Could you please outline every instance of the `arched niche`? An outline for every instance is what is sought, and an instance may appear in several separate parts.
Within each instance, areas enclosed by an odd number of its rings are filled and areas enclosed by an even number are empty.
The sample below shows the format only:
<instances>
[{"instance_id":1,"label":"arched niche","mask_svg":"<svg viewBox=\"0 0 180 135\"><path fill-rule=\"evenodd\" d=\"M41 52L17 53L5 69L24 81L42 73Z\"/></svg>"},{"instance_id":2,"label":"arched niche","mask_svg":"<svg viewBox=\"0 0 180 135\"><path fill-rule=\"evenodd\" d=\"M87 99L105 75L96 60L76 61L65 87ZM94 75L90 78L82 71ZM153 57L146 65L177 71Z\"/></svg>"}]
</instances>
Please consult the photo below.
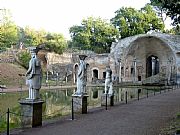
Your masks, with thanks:
<instances>
[{"instance_id":1,"label":"arched niche","mask_svg":"<svg viewBox=\"0 0 180 135\"><path fill-rule=\"evenodd\" d=\"M175 63L176 58L172 49L169 45L158 37L152 36L142 36L144 37L140 37L135 40L131 42L124 53L123 58L123 62L124 62L126 67L131 67L132 59L132 58L136 58L136 63L137 69L136 67L137 73L137 77L139 81L156 74L160 73L162 68L166 67L167 70L166 75L168 75L170 70L170 64L169 60L171 57L174 61L172 62Z\"/></svg>"}]
</instances>

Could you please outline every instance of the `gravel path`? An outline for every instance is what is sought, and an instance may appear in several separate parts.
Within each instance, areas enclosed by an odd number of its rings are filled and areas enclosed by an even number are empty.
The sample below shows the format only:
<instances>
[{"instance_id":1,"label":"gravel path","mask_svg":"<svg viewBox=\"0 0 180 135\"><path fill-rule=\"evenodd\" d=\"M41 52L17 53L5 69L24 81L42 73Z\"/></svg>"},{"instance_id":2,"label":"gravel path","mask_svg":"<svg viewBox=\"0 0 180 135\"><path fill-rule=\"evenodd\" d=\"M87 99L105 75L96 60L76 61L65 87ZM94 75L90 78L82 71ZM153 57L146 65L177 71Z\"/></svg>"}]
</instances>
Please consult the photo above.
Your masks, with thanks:
<instances>
[{"instance_id":1,"label":"gravel path","mask_svg":"<svg viewBox=\"0 0 180 135\"><path fill-rule=\"evenodd\" d=\"M176 114L180 109L180 89L175 90L160 94L156 94L156 96L151 95L149 98L144 98L139 100L128 102L128 104L119 104L112 107L108 107L108 110L105 110L105 108L101 108L94 110L89 111L88 114L80 114L75 116L76 120L72 121L67 119L57 121L53 123L45 124L44 123L42 127L27 129L17 134L22 135L158 135L163 127L168 126L170 122Z\"/></svg>"}]
</instances>

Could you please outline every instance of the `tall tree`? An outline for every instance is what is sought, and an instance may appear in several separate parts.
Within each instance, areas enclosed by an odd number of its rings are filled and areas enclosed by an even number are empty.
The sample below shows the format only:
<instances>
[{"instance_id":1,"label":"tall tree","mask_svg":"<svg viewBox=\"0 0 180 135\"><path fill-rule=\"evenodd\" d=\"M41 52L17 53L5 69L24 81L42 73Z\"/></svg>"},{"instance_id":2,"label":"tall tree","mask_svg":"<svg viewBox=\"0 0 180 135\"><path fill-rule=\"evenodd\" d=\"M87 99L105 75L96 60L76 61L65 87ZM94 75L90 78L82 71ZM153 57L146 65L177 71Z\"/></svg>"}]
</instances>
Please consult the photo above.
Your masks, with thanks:
<instances>
[{"instance_id":1,"label":"tall tree","mask_svg":"<svg viewBox=\"0 0 180 135\"><path fill-rule=\"evenodd\" d=\"M36 46L45 42L46 41L45 37L47 34L48 33L43 30L36 30L29 27L25 27L25 29L21 29L20 31L21 39L25 45L26 46L32 46L32 45Z\"/></svg>"},{"instance_id":2,"label":"tall tree","mask_svg":"<svg viewBox=\"0 0 180 135\"><path fill-rule=\"evenodd\" d=\"M115 14L116 14L114 18L111 19L112 24L120 31L121 38L124 38L129 36L133 36L133 35L146 33L151 30L162 31L164 30L164 25L162 21L162 20L157 17L155 12L150 5L147 4L145 7L140 10L135 10L137 9L131 8L123 7L116 11Z\"/></svg>"},{"instance_id":3,"label":"tall tree","mask_svg":"<svg viewBox=\"0 0 180 135\"><path fill-rule=\"evenodd\" d=\"M119 33L117 29L111 24L107 22L107 21L100 18L88 17L87 19L83 19L81 23L81 25L72 26L70 29L70 32L72 40L73 47L77 47L81 49L86 49L94 51L97 53L101 53L110 52L111 43L115 41L115 40L119 38Z\"/></svg>"},{"instance_id":4,"label":"tall tree","mask_svg":"<svg viewBox=\"0 0 180 135\"><path fill-rule=\"evenodd\" d=\"M150 5L151 4L155 10L157 14L163 22L165 25L166 18L167 20L166 10L162 7L162 3L158 2L158 0L149 0L151 1Z\"/></svg>"},{"instance_id":5,"label":"tall tree","mask_svg":"<svg viewBox=\"0 0 180 135\"><path fill-rule=\"evenodd\" d=\"M180 1L178 0L150 0L152 5L156 8L157 8L158 11L160 11L164 12L167 16L171 17L171 18L173 21L173 25L179 25L180 21Z\"/></svg>"},{"instance_id":6,"label":"tall tree","mask_svg":"<svg viewBox=\"0 0 180 135\"><path fill-rule=\"evenodd\" d=\"M67 42L63 35L62 34L52 33L48 33L46 36L45 46L47 50L48 49L49 51L53 51L59 54L62 54L63 52L67 47Z\"/></svg>"},{"instance_id":7,"label":"tall tree","mask_svg":"<svg viewBox=\"0 0 180 135\"><path fill-rule=\"evenodd\" d=\"M11 47L11 45L17 44L18 39L18 35L17 33L18 29L14 22L12 22L11 17L10 11L5 9L1 9L0 12L0 19L1 17L0 24L0 50L4 49L8 47Z\"/></svg>"}]
</instances>

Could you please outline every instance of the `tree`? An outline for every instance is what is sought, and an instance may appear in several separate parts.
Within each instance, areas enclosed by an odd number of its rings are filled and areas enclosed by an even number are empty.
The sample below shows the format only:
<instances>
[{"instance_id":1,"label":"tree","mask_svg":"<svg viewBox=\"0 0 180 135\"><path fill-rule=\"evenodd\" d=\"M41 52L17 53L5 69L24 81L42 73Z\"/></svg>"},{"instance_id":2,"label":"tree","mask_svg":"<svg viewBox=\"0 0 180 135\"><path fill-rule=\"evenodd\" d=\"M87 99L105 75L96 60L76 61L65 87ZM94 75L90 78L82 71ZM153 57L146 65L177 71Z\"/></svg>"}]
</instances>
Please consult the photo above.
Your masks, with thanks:
<instances>
[{"instance_id":1,"label":"tree","mask_svg":"<svg viewBox=\"0 0 180 135\"><path fill-rule=\"evenodd\" d=\"M18 57L18 61L20 65L27 69L28 69L29 65L29 60L30 62L31 57L30 53L26 51L20 51L17 56Z\"/></svg>"},{"instance_id":2,"label":"tree","mask_svg":"<svg viewBox=\"0 0 180 135\"><path fill-rule=\"evenodd\" d=\"M50 50L48 51L53 51L57 53L61 54L63 51L67 46L67 42L63 35L62 34L52 33L47 33L47 32L43 30L39 30L39 31L33 29L29 27L27 27L24 29L21 28L19 32L20 41L23 42L23 43L26 47L31 46L36 46L44 44L45 49Z\"/></svg>"},{"instance_id":3,"label":"tree","mask_svg":"<svg viewBox=\"0 0 180 135\"><path fill-rule=\"evenodd\" d=\"M80 49L87 50L91 50L96 52L97 53L101 53L110 52L111 43L115 41L115 40L119 38L119 33L117 29L111 24L107 22L107 21L100 18L88 17L87 19L83 19L81 23L81 25L72 26L70 29L70 32L72 40L72 44L70 44L74 47L78 47Z\"/></svg>"},{"instance_id":4,"label":"tree","mask_svg":"<svg viewBox=\"0 0 180 135\"><path fill-rule=\"evenodd\" d=\"M3 9L1 10L0 11L2 20L1 18L0 23L0 50L11 47L11 45L17 44L18 38L18 36L17 31L18 31L17 27L14 23L14 22L11 21L11 16L9 10Z\"/></svg>"},{"instance_id":5,"label":"tree","mask_svg":"<svg viewBox=\"0 0 180 135\"><path fill-rule=\"evenodd\" d=\"M151 5L153 5L157 10L161 12L161 11L167 15L167 16L171 17L171 18L173 21L173 25L178 25L180 22L180 1L178 0L149 0L151 1Z\"/></svg>"},{"instance_id":6,"label":"tree","mask_svg":"<svg viewBox=\"0 0 180 135\"><path fill-rule=\"evenodd\" d=\"M171 29L170 30L166 30L166 33L168 33L176 35L180 35L180 26L178 25L175 26Z\"/></svg>"},{"instance_id":7,"label":"tree","mask_svg":"<svg viewBox=\"0 0 180 135\"><path fill-rule=\"evenodd\" d=\"M163 10L162 3L158 2L158 0L149 0L151 1L150 5L151 4L155 10L157 14L163 22L164 25L165 23L166 18L167 19L166 11L164 8Z\"/></svg>"},{"instance_id":8,"label":"tree","mask_svg":"<svg viewBox=\"0 0 180 135\"><path fill-rule=\"evenodd\" d=\"M36 46L40 44L42 44L47 41L46 40L45 38L47 34L47 32L43 30L40 30L38 31L29 27L25 27L25 29L21 29L20 32L20 40L24 43L26 47L31 46Z\"/></svg>"},{"instance_id":9,"label":"tree","mask_svg":"<svg viewBox=\"0 0 180 135\"><path fill-rule=\"evenodd\" d=\"M119 30L122 39L126 37L135 35L140 34L146 33L151 30L162 31L164 30L164 25L162 22L162 20L157 17L155 12L150 5L146 5L145 7L140 10L135 10L137 9L131 8L123 7L116 11L115 14L116 14L114 18L111 19L112 24Z\"/></svg>"},{"instance_id":10,"label":"tree","mask_svg":"<svg viewBox=\"0 0 180 135\"><path fill-rule=\"evenodd\" d=\"M52 33L48 33L45 38L46 39L45 44L45 48L50 51L53 51L59 54L62 54L63 53L63 49L64 51L67 47L67 42L63 35L62 34Z\"/></svg>"}]
</instances>

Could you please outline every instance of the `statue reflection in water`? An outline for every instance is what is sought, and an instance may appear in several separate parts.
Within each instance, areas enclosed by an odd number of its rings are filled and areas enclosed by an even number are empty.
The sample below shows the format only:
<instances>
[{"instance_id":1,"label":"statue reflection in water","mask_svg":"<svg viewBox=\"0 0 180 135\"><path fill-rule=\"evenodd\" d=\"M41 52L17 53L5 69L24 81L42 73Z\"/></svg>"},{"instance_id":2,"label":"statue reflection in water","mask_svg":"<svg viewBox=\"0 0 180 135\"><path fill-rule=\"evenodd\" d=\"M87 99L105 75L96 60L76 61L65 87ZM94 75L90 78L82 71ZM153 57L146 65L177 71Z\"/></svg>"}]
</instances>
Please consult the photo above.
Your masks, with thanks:
<instances>
[{"instance_id":1,"label":"statue reflection in water","mask_svg":"<svg viewBox=\"0 0 180 135\"><path fill-rule=\"evenodd\" d=\"M112 71L110 67L111 66L107 66L106 68L106 72L105 85L105 93L104 94L114 95L113 94L113 89L112 76Z\"/></svg>"}]
</instances>

